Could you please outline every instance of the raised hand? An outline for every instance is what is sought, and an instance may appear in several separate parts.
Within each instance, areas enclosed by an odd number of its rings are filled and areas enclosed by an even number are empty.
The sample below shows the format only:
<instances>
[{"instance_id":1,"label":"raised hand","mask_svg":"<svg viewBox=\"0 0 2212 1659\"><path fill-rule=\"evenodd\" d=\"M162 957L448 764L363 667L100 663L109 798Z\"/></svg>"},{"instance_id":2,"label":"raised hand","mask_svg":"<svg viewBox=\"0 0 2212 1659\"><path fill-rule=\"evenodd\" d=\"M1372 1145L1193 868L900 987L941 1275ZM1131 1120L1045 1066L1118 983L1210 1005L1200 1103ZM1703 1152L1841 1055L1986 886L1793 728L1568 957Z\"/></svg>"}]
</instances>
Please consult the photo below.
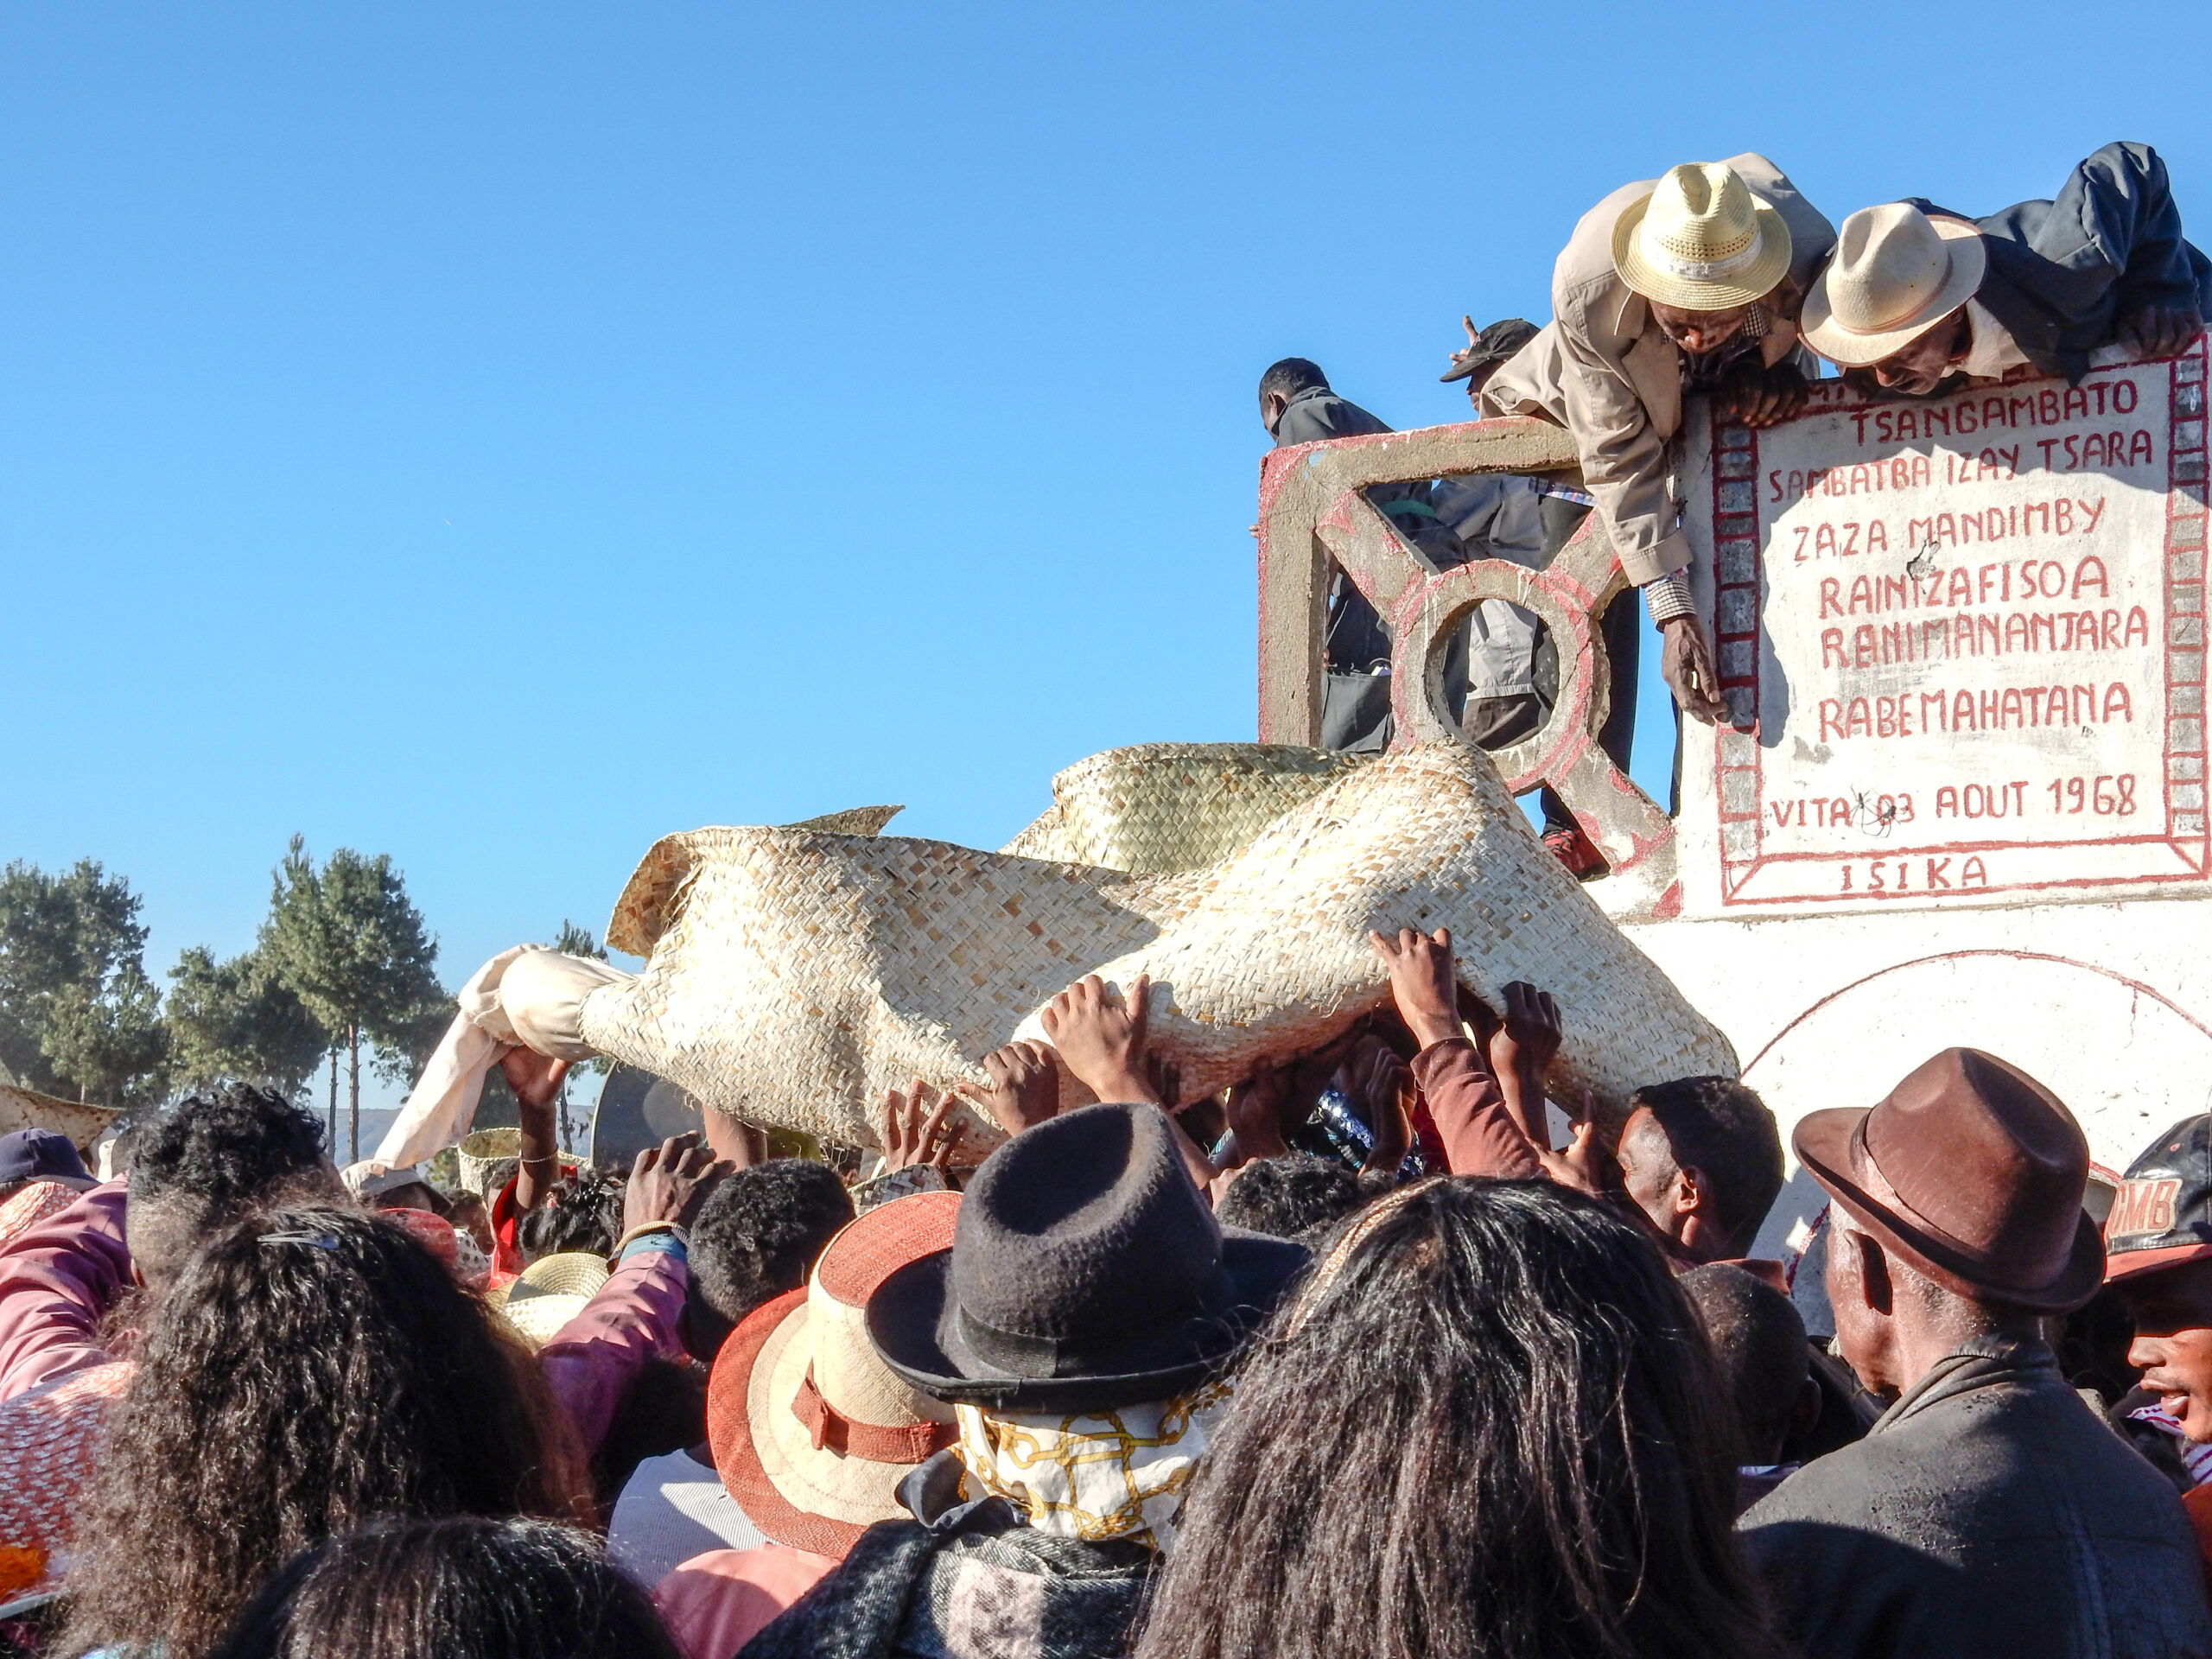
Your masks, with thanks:
<instances>
[{"instance_id":1,"label":"raised hand","mask_svg":"<svg viewBox=\"0 0 2212 1659\"><path fill-rule=\"evenodd\" d=\"M1401 928L1395 939L1370 930L1370 947L1388 969L1393 997L1402 1018L1422 1049L1460 1036L1458 988L1449 931L1441 928L1428 936L1409 928Z\"/></svg>"},{"instance_id":2,"label":"raised hand","mask_svg":"<svg viewBox=\"0 0 2212 1659\"><path fill-rule=\"evenodd\" d=\"M625 1190L623 1221L625 1235L640 1227L663 1223L688 1227L714 1188L734 1167L718 1160L696 1131L668 1138L659 1147L647 1147L638 1154Z\"/></svg>"},{"instance_id":3,"label":"raised hand","mask_svg":"<svg viewBox=\"0 0 2212 1659\"><path fill-rule=\"evenodd\" d=\"M1562 1042L1557 1005L1550 995L1525 982L1516 981L1503 988L1506 1007L1503 1019L1488 1033L1485 1045L1491 1068L1511 1109L1533 1143L1541 1148L1548 1145L1548 1133L1543 1113L1545 1077Z\"/></svg>"},{"instance_id":4,"label":"raised hand","mask_svg":"<svg viewBox=\"0 0 2212 1659\"><path fill-rule=\"evenodd\" d=\"M1488 1040L1488 1051L1494 1071L1502 1077L1510 1071L1541 1082L1562 1044L1562 1029L1556 1003L1552 995L1525 982L1515 981L1504 986L1505 1015Z\"/></svg>"},{"instance_id":5,"label":"raised hand","mask_svg":"<svg viewBox=\"0 0 2212 1659\"><path fill-rule=\"evenodd\" d=\"M1141 973L1131 981L1123 997L1116 999L1097 975L1086 976L1054 998L1041 1013L1041 1023L1068 1070L1102 1102L1154 1102L1154 1084L1147 1074L1146 1043L1149 978Z\"/></svg>"},{"instance_id":6,"label":"raised hand","mask_svg":"<svg viewBox=\"0 0 2212 1659\"><path fill-rule=\"evenodd\" d=\"M510 1047L500 1058L500 1069L521 1106L539 1110L549 1109L557 1100L561 1086L570 1069L571 1062L542 1055L527 1047Z\"/></svg>"},{"instance_id":7,"label":"raised hand","mask_svg":"<svg viewBox=\"0 0 2212 1659\"><path fill-rule=\"evenodd\" d=\"M994 1122L1010 1137L1052 1117L1059 1108L1059 1077L1047 1046L1031 1040L1010 1042L984 1056L982 1063L992 1083L987 1090L965 1084L962 1091L983 1107Z\"/></svg>"},{"instance_id":8,"label":"raised hand","mask_svg":"<svg viewBox=\"0 0 2212 1659\"><path fill-rule=\"evenodd\" d=\"M1568 1146L1562 1151L1551 1151L1539 1139L1535 1145L1535 1156L1552 1182L1602 1198L1618 1186L1618 1168L1610 1153L1596 1140L1594 1126L1586 1119L1573 1125Z\"/></svg>"},{"instance_id":9,"label":"raised hand","mask_svg":"<svg viewBox=\"0 0 2212 1659\"><path fill-rule=\"evenodd\" d=\"M1372 1034L1364 1037L1337 1075L1338 1088L1363 1108L1372 1131L1372 1142L1362 1168L1394 1173L1403 1162L1411 1141L1408 1107L1414 1087L1409 1066L1385 1042Z\"/></svg>"},{"instance_id":10,"label":"raised hand","mask_svg":"<svg viewBox=\"0 0 2212 1659\"><path fill-rule=\"evenodd\" d=\"M1236 1164L1286 1154L1289 1150L1281 1123L1288 1092L1285 1073L1271 1066L1256 1071L1249 1079L1231 1088L1227 1094L1224 1114L1231 1136L1230 1159Z\"/></svg>"},{"instance_id":11,"label":"raised hand","mask_svg":"<svg viewBox=\"0 0 2212 1659\"><path fill-rule=\"evenodd\" d=\"M519 1163L513 1192L513 1204L519 1212L533 1210L561 1179L558 1140L554 1108L571 1064L519 1046L508 1049L500 1058L501 1071L518 1098Z\"/></svg>"},{"instance_id":12,"label":"raised hand","mask_svg":"<svg viewBox=\"0 0 2212 1659\"><path fill-rule=\"evenodd\" d=\"M954 1115L960 1103L960 1096L950 1090L940 1094L925 1081L917 1077L906 1091L887 1090L883 1104L884 1173L925 1164L944 1169L960 1138L962 1126Z\"/></svg>"}]
</instances>

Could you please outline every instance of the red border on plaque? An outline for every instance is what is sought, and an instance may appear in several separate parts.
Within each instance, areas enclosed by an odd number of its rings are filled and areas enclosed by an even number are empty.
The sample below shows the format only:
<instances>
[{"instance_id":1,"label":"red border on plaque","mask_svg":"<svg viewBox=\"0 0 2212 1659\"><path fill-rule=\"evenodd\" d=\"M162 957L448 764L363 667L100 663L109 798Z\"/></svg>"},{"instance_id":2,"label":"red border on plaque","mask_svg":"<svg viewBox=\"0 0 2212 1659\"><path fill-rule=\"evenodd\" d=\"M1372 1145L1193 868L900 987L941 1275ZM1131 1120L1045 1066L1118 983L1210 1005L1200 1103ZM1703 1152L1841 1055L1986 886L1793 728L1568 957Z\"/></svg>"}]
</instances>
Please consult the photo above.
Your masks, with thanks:
<instances>
[{"instance_id":1,"label":"red border on plaque","mask_svg":"<svg viewBox=\"0 0 2212 1659\"><path fill-rule=\"evenodd\" d=\"M1830 853L1765 853L1760 657L1764 569L1757 499L1758 432L1738 424L1716 423L1712 435L1713 635L1722 693L1750 727L1717 728L1714 765L1723 906L1827 906L1985 899L2004 893L2109 888L2202 880L2212 864L2206 796L2207 340L2202 336L2190 350L2169 360L2169 474L2163 555L2164 705L2162 753L2167 830L2164 834L2096 836L2069 841L1984 840ZM2082 849L2160 846L2178 855L2178 868L2108 875L2069 875L1959 888L1908 887L1823 893L1750 894L1745 890L1760 870L1778 865L1861 865L2022 849L2063 857ZM1793 418L1834 414L1841 404L1821 404Z\"/></svg>"}]
</instances>

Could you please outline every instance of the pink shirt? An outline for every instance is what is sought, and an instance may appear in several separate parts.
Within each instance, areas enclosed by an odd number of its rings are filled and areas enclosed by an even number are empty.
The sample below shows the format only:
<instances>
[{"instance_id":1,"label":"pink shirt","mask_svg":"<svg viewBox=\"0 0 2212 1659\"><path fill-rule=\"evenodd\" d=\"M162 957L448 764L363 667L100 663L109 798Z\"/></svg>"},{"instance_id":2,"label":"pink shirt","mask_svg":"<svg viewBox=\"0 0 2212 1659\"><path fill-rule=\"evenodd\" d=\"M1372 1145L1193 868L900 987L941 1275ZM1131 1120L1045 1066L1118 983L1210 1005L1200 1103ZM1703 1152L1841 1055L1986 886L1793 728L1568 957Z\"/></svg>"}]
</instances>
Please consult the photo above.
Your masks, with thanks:
<instances>
[{"instance_id":1,"label":"pink shirt","mask_svg":"<svg viewBox=\"0 0 2212 1659\"><path fill-rule=\"evenodd\" d=\"M683 1255L658 1249L633 1249L582 1311L537 1351L539 1370L574 1425L586 1457L597 1451L638 1374L652 1357L680 1361L685 1357L677 1331L688 1290L688 1268Z\"/></svg>"},{"instance_id":2,"label":"pink shirt","mask_svg":"<svg viewBox=\"0 0 2212 1659\"><path fill-rule=\"evenodd\" d=\"M751 1638L799 1599L840 1562L835 1558L772 1543L752 1549L713 1551L691 1558L663 1579L654 1591L654 1602L679 1647L690 1659L729 1659Z\"/></svg>"},{"instance_id":3,"label":"pink shirt","mask_svg":"<svg viewBox=\"0 0 2212 1659\"><path fill-rule=\"evenodd\" d=\"M106 1312L131 1282L130 1258L124 1237L125 1183L120 1179L94 1187L57 1214L36 1224L0 1249L0 1402L43 1383L111 1358L99 1344L99 1325Z\"/></svg>"},{"instance_id":4,"label":"pink shirt","mask_svg":"<svg viewBox=\"0 0 2212 1659\"><path fill-rule=\"evenodd\" d=\"M98 1341L102 1318L131 1281L131 1265L124 1235L125 1183L121 1179L93 1188L58 1215L34 1226L0 1251L0 1402L111 1358ZM682 1358L677 1324L686 1299L689 1270L680 1254L634 1250L589 1303L537 1353L540 1372L569 1416L587 1458L598 1448L634 1378L650 1357Z\"/></svg>"}]
</instances>

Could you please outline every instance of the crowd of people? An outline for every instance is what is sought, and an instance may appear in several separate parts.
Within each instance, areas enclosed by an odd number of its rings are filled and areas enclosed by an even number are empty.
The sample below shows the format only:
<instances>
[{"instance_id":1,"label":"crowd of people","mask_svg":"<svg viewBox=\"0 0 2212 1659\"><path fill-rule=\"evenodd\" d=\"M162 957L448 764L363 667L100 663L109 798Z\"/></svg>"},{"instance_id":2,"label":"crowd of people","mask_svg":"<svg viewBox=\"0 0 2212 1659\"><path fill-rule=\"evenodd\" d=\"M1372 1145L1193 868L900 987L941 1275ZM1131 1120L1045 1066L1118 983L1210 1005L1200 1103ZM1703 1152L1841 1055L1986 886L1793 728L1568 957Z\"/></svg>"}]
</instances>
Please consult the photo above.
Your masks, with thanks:
<instances>
[{"instance_id":1,"label":"crowd of people","mask_svg":"<svg viewBox=\"0 0 2212 1659\"><path fill-rule=\"evenodd\" d=\"M1548 1101L1562 1015L1541 986L1470 994L1444 932L1371 935L1389 1003L1324 1046L1193 1101L1148 1044L1149 985L1076 982L968 1088L890 1090L874 1155L772 1156L760 1135L720 1114L612 1170L565 1154L555 1123L568 1062L512 1046L497 1061L518 1105L518 1153L505 1162L334 1167L315 1118L278 1092L238 1083L181 1102L135 1136L126 1172L96 1180L65 1136L35 1129L0 1138L0 1655L111 1659L1917 1659L2212 1655L2212 1118L2162 1134L2092 1220L2088 1143L2065 1104L2012 1064L1970 1048L1930 1057L1866 1107L1808 1116L1791 1147L1829 1202L1814 1244L1786 1262L1756 1254L1786 1173L1775 1116L1732 1078L1652 1077L1616 1112ZM1541 564L1594 509L1666 633L1668 681L1694 715L1726 715L1680 575L1688 561L1667 480L1685 391L1707 392L1746 423L1783 418L1802 399L1809 346L1891 397L2084 367L2113 340L2171 351L2202 328L2212 269L2185 241L2156 155L2120 143L2085 161L2057 198L1974 222L1914 202L1853 213L1838 235L1764 157L1677 168L1593 207L1559 260L1552 323L1472 325L1452 369L1484 412L1538 412L1573 433L1584 484L1497 477L1381 486L1370 498L1438 566L1481 554ZM1558 688L1535 618L1491 601L1457 646L1465 727L1495 745L1536 729ZM1344 748L1386 741L1388 630L1341 579L1329 607L1327 741ZM1383 429L1298 359L1262 380L1262 416L1280 444ZM1634 601L1603 621L1633 674Z\"/></svg>"},{"instance_id":2,"label":"crowd of people","mask_svg":"<svg viewBox=\"0 0 2212 1659\"><path fill-rule=\"evenodd\" d=\"M1810 1340L1784 1264L1751 1254L1785 1173L1777 1122L1752 1090L1719 1077L1653 1080L1626 1107L1554 1128L1544 1084L1562 1035L1552 998L1516 983L1492 1007L1463 988L1446 935L1373 935L1390 1004L1322 1049L1202 1101L1184 1101L1147 1046L1148 987L1080 981L1052 1004L1049 1035L990 1055L988 1088L891 1090L874 1167L772 1157L732 1124L668 1140L620 1173L564 1161L552 1125L564 1063L509 1052L522 1154L461 1190L419 1168L332 1167L314 1117L275 1092L238 1084L183 1102L141 1137L125 1176L97 1183L61 1135L30 1130L0 1145L0 1650L120 1659L684 1656L689 1659L1228 1659L1231 1656L2181 1656L2212 1649L2212 1118L2177 1124L2128 1172L2102 1234L2087 1213L2088 1145L2065 1105L2013 1065L1972 1049L1934 1056L1869 1109L1814 1113L1794 1133L1796 1156L1829 1196L1824 1275L1834 1337Z\"/></svg>"},{"instance_id":3,"label":"crowd of people","mask_svg":"<svg viewBox=\"0 0 2212 1659\"><path fill-rule=\"evenodd\" d=\"M1795 415L1824 362L1875 398L1925 398L2048 375L2080 382L2097 350L2119 344L2156 357L2181 350L2212 317L2212 261L2185 239L2164 163L2147 144L2115 142L2081 162L2052 200L2025 200L1977 220L1917 199L1859 210L1836 228L1769 159L1756 153L1683 166L1612 191L1580 219L1553 271L1553 320L1541 328L1516 317L1475 327L1442 378L1464 382L1476 416L1533 416L1567 429L1580 461L1580 488L1552 478L1486 475L1380 485L1366 493L1408 544L1439 570L1480 557L1541 569L1594 508L1627 578L1662 634L1662 672L1679 709L1709 725L1732 718L1687 579L1693 553L1681 520L1685 397L1702 393L1723 416L1762 428ZM1556 644L1533 612L1493 598L1450 641L1443 676L1452 713L1470 741L1489 750L1521 741L1540 729L1560 691ZM1380 751L1391 739L1389 628L1345 574L1334 571L1326 598L1322 747ZM1390 430L1368 410L1338 396L1314 362L1289 357L1267 369L1258 388L1262 422L1278 447ZM1600 744L1625 774L1632 741L1640 633L1636 601L1624 590L1600 614L1611 696ZM1605 874L1605 859L1548 788L1542 798L1547 844L1579 878Z\"/></svg>"}]
</instances>

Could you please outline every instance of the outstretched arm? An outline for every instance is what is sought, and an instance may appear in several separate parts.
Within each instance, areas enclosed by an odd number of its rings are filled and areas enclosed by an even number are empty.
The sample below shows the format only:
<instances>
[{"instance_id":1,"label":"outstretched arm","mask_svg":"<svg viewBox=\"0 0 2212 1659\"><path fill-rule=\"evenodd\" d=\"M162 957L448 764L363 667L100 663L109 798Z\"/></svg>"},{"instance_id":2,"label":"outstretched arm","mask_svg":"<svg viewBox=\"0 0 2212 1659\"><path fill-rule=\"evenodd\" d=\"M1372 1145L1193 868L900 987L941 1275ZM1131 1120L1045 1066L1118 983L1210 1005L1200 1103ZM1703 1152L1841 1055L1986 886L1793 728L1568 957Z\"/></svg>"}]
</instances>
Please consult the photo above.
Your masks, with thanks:
<instances>
[{"instance_id":1,"label":"outstretched arm","mask_svg":"<svg viewBox=\"0 0 2212 1659\"><path fill-rule=\"evenodd\" d=\"M570 1063L541 1055L527 1048L516 1047L501 1056L501 1070L517 1097L521 1156L513 1192L513 1206L518 1213L533 1210L561 1178L556 1108L560 1089Z\"/></svg>"},{"instance_id":2,"label":"outstretched arm","mask_svg":"<svg viewBox=\"0 0 2212 1659\"><path fill-rule=\"evenodd\" d=\"M1402 928L1395 938L1370 932L1370 945L1389 969L1393 996L1402 1018L1421 1047L1410 1065L1445 1147L1447 1167L1454 1173L1531 1179L1543 1173L1534 1146L1507 1106L1504 1094L1481 1050L1462 1033L1458 1007L1459 992L1449 933L1440 928L1433 936Z\"/></svg>"},{"instance_id":3,"label":"outstretched arm","mask_svg":"<svg viewBox=\"0 0 2212 1659\"><path fill-rule=\"evenodd\" d=\"M1505 1015L1488 1037L1485 1049L1509 1107L1533 1144L1539 1148L1549 1147L1549 1133L1544 1113L1546 1074L1562 1042L1557 1005L1550 995L1523 981L1504 986Z\"/></svg>"},{"instance_id":4,"label":"outstretched arm","mask_svg":"<svg viewBox=\"0 0 2212 1659\"><path fill-rule=\"evenodd\" d=\"M573 1423L587 1456L597 1451L638 1374L652 1357L678 1359L683 1354L677 1330L689 1286L686 1229L728 1168L691 1132L639 1153L625 1194L624 1230L616 1270L582 1310L537 1351L537 1361L542 1376Z\"/></svg>"},{"instance_id":5,"label":"outstretched arm","mask_svg":"<svg viewBox=\"0 0 2212 1659\"><path fill-rule=\"evenodd\" d=\"M2098 257L2116 260L2115 332L2151 356L2177 353L2204 327L2205 261L2183 238L2182 216L2163 160L2151 146L2124 142L2107 144L2080 163L2068 181L2036 242L2037 251L2074 268Z\"/></svg>"}]
</instances>

